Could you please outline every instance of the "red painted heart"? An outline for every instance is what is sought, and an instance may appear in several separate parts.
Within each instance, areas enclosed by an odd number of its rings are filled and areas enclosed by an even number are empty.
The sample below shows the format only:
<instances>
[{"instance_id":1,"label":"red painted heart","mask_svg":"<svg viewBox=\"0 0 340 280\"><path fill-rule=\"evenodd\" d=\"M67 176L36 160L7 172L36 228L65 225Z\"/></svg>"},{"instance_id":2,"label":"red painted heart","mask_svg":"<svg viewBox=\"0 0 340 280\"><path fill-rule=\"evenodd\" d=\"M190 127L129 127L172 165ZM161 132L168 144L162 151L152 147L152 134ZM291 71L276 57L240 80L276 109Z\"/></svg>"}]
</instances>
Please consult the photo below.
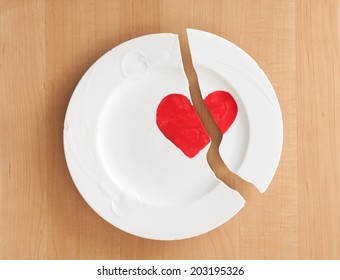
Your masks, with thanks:
<instances>
[{"instance_id":1,"label":"red painted heart","mask_svg":"<svg viewBox=\"0 0 340 280\"><path fill-rule=\"evenodd\" d=\"M180 94L170 94L161 101L157 109L156 118L156 122L162 133L186 155L190 158L192 158L210 142L209 136L205 130L194 108L188 99L188 98ZM211 93L205 98L204 102L209 110L215 122L222 132L225 133L234 121L238 111L237 105L235 100L228 92L222 91L216 91Z\"/></svg>"}]
</instances>

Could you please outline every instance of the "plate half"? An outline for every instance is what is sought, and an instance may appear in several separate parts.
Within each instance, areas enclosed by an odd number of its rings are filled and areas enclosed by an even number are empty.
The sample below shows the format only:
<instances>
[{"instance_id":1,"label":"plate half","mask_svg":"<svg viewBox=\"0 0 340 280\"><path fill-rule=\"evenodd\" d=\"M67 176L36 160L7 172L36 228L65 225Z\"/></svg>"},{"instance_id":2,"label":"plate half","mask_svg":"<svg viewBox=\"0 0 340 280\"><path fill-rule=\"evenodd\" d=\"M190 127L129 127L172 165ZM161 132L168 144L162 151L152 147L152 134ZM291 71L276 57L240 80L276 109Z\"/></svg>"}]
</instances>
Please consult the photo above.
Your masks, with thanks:
<instances>
[{"instance_id":1,"label":"plate half","mask_svg":"<svg viewBox=\"0 0 340 280\"><path fill-rule=\"evenodd\" d=\"M195 70L197 74L203 99L213 90L222 89L231 93L238 103L238 116L233 124L224 136L220 146L220 155L230 170L237 174L245 180L253 184L263 193L268 187L276 171L280 159L283 141L283 127L281 111L276 94L269 80L263 71L251 57L240 48L225 39L210 33L191 29L187 30L191 54Z\"/></svg>"},{"instance_id":2,"label":"plate half","mask_svg":"<svg viewBox=\"0 0 340 280\"><path fill-rule=\"evenodd\" d=\"M208 166L206 158L207 146L197 155L191 159L186 156L161 133L156 124L156 111L159 103L167 94L180 93L189 98L188 82L184 73L177 34L154 34L137 38L124 43L105 54L89 69L79 83L71 98L65 119L64 144L67 163L72 177L80 193L91 207L102 217L113 225L132 234L147 238L165 240L183 239L204 233L222 224L236 214L244 206L244 200L237 192L227 187L216 178Z\"/></svg>"}]
</instances>

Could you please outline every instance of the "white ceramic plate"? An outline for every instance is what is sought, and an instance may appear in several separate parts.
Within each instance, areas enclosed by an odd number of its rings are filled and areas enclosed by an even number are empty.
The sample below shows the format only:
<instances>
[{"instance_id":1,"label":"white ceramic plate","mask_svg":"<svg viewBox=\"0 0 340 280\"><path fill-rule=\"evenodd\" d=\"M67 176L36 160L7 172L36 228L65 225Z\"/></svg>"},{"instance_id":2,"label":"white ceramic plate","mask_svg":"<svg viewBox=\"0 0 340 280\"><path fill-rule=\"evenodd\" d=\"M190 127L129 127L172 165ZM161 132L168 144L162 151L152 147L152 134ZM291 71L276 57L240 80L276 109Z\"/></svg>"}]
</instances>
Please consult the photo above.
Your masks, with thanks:
<instances>
[{"instance_id":1,"label":"white ceramic plate","mask_svg":"<svg viewBox=\"0 0 340 280\"><path fill-rule=\"evenodd\" d=\"M244 206L244 200L239 194L216 179L206 161L206 154L209 144L191 160L161 133L156 123L156 110L163 98L172 93L179 93L190 99L187 80L183 69L179 46L178 37L172 34L154 34L137 38L121 44L104 55L88 70L79 83L71 98L65 119L64 138L64 146L67 163L72 177L80 193L91 207L102 217L113 225L132 234L147 238L165 240L183 239L204 233L222 224L236 214ZM260 129L253 132L261 134L260 139L265 138L276 139L282 139L282 122L278 105L271 112L271 117L276 119L277 130L262 123L249 121L248 104L245 100L246 89L237 86L237 73L231 83L224 72L212 64L201 68L200 38L208 34L200 31L189 30L190 47L203 92L207 92L216 86L231 92L238 103L239 111L234 124L225 135L224 145L234 145L235 149L231 156L227 148L223 152L226 156L225 160L232 169L248 180L252 179L252 167L257 168L254 154L247 155L258 139L253 143L251 124L260 125ZM276 143L271 148L276 151L276 161L257 159L263 161L265 181L269 183L275 171L282 147ZM254 74L260 69L253 67L254 73L248 72L249 77L259 78L258 83L267 89L264 93L276 104L277 100L266 77ZM260 98L254 105L264 112L269 105ZM235 46L237 53L244 53ZM230 55L227 50L223 55Z\"/></svg>"},{"instance_id":2,"label":"white ceramic plate","mask_svg":"<svg viewBox=\"0 0 340 280\"><path fill-rule=\"evenodd\" d=\"M262 192L267 189L276 171L280 159L283 139L283 127L281 111L276 94L269 80L262 70L252 58L240 48L225 39L207 32L189 29L187 30L193 63L197 74L203 99L212 91L218 89L223 89L232 93L238 104L238 115L233 124L224 136L220 146L220 153L223 160L230 169L244 179L252 183Z\"/></svg>"}]
</instances>

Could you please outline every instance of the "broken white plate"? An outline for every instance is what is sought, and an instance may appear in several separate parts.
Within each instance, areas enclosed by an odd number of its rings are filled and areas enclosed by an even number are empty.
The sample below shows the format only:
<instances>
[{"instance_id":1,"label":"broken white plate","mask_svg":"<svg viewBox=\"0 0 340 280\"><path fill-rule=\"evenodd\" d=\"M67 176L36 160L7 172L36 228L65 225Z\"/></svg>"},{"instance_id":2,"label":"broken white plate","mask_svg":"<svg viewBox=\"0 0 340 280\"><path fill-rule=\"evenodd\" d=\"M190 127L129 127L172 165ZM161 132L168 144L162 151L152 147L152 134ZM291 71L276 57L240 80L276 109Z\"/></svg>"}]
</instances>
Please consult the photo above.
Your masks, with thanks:
<instances>
[{"instance_id":1,"label":"broken white plate","mask_svg":"<svg viewBox=\"0 0 340 280\"><path fill-rule=\"evenodd\" d=\"M244 206L244 199L235 191L226 186L215 177L206 160L207 146L193 158L189 158L162 134L156 123L156 111L159 104L164 97L172 93L181 93L190 99L189 88L182 64L178 36L171 34L155 34L137 38L121 44L104 55L89 69L79 83L71 98L66 114L64 133L64 148L68 166L72 177L80 193L91 207L102 217L116 227L135 235L152 239L167 240L182 239L202 234L222 224L236 214Z\"/></svg>"},{"instance_id":2,"label":"broken white plate","mask_svg":"<svg viewBox=\"0 0 340 280\"><path fill-rule=\"evenodd\" d=\"M204 233L224 223L238 212L244 206L244 200L237 192L227 187L215 177L207 163L206 156L208 145L191 160L161 133L156 123L156 111L159 104L164 97L172 93L180 93L190 99L188 83L183 69L178 37L172 34L154 34L137 38L121 44L104 55L89 69L81 80L72 96L65 119L64 138L64 145L67 162L71 175L79 191L91 207L106 220L115 226L132 234L147 238L165 240L183 239ZM224 136L221 146L221 155L231 169L245 179L252 182L262 191L267 187L276 169L281 152L282 140L282 123L280 109L274 92L267 78L252 59L237 47L224 39L208 33L196 30L188 30L190 47L195 68L198 74L201 90L204 96L215 90L229 91L238 103L238 114L233 124ZM268 152L264 150L265 144Z\"/></svg>"},{"instance_id":3,"label":"broken white plate","mask_svg":"<svg viewBox=\"0 0 340 280\"><path fill-rule=\"evenodd\" d=\"M193 64L197 75L203 99L211 92L218 89L230 92L236 100L238 107L238 113L235 121L224 136L220 146L220 154L229 169L244 179L254 184L260 192L264 192L269 185L276 171L280 159L283 140L283 127L281 111L275 92L270 82L262 70L253 59L240 48L225 39L207 32L189 29L187 31Z\"/></svg>"}]
</instances>

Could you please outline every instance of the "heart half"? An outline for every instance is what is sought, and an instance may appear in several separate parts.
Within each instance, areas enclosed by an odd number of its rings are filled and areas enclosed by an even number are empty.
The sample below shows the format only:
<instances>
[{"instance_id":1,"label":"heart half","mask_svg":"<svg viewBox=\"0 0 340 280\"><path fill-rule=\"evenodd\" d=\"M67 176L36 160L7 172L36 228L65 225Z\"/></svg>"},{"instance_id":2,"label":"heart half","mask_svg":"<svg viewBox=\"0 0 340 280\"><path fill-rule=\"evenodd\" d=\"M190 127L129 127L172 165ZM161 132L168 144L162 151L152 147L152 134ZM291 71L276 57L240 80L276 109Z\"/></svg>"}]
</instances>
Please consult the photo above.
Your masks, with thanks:
<instances>
[{"instance_id":1,"label":"heart half","mask_svg":"<svg viewBox=\"0 0 340 280\"><path fill-rule=\"evenodd\" d=\"M156 116L156 122L161 132L188 157L192 158L200 152L210 141L209 136L203 126L193 106L186 96L179 94L170 94L163 98L158 106ZM223 91L214 91L207 96L204 101L215 122L222 132L224 134L235 120L238 110L237 103L230 93Z\"/></svg>"}]
</instances>

